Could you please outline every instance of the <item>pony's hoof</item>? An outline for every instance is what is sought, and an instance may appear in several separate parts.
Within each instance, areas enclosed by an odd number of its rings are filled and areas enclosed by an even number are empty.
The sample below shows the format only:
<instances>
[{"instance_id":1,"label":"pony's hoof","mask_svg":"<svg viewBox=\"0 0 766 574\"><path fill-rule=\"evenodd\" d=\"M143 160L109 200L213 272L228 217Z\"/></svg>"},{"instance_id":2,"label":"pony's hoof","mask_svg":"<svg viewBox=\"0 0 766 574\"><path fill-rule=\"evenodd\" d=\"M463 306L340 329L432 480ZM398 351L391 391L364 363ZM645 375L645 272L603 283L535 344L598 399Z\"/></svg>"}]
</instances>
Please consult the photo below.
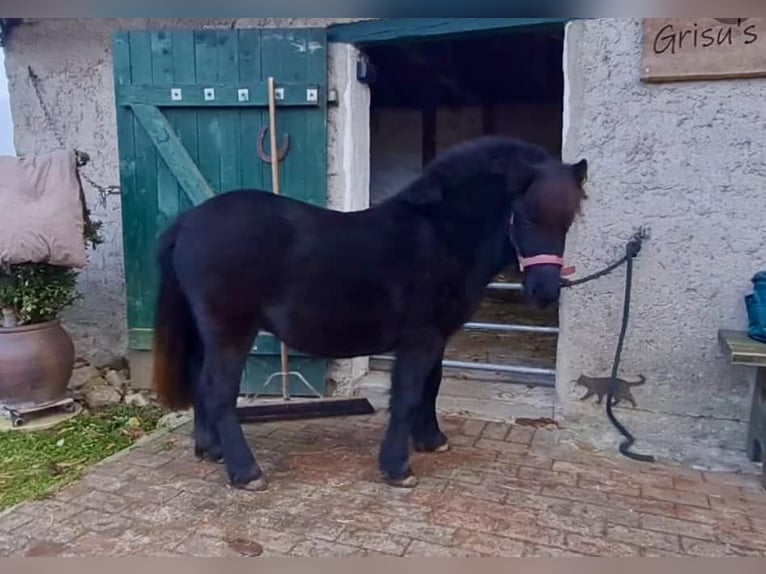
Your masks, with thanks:
<instances>
[{"instance_id":1,"label":"pony's hoof","mask_svg":"<svg viewBox=\"0 0 766 574\"><path fill-rule=\"evenodd\" d=\"M243 490L251 492L262 492L266 490L268 486L266 480L263 476L244 484L230 483L230 487L236 489Z\"/></svg>"},{"instance_id":2,"label":"pony's hoof","mask_svg":"<svg viewBox=\"0 0 766 574\"><path fill-rule=\"evenodd\" d=\"M443 453L449 451L450 447L449 442L445 440L445 442L437 446L428 446L424 444L420 443L415 443L414 448L417 452L430 453Z\"/></svg>"},{"instance_id":3,"label":"pony's hoof","mask_svg":"<svg viewBox=\"0 0 766 574\"><path fill-rule=\"evenodd\" d=\"M419 481L416 475L412 471L408 471L408 473L405 477L397 478L393 478L388 476L384 474L383 479L387 484L393 487L410 489L416 487Z\"/></svg>"},{"instance_id":4,"label":"pony's hoof","mask_svg":"<svg viewBox=\"0 0 766 574\"><path fill-rule=\"evenodd\" d=\"M201 462L207 462L215 464L223 464L224 460L222 454L212 454L207 451L200 450L196 450L195 453L196 458Z\"/></svg>"}]
</instances>

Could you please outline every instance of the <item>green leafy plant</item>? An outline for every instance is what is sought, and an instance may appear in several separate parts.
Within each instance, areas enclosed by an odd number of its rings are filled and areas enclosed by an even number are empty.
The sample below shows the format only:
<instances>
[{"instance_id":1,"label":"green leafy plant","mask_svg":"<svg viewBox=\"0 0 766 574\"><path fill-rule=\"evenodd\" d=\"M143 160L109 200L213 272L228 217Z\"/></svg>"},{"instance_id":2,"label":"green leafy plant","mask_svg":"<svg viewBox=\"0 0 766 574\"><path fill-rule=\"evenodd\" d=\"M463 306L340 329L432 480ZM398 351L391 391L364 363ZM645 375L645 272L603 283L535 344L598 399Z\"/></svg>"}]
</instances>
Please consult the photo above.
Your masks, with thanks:
<instances>
[{"instance_id":1,"label":"green leafy plant","mask_svg":"<svg viewBox=\"0 0 766 574\"><path fill-rule=\"evenodd\" d=\"M69 268L41 263L22 263L3 266L0 270L0 308L4 314L0 318L0 325L5 327L46 322L56 319L64 309L79 299L81 295L76 292L77 271ZM103 239L100 233L102 222L91 221L90 212L85 205L82 194L84 225L83 240L93 248L102 243Z\"/></svg>"}]
</instances>

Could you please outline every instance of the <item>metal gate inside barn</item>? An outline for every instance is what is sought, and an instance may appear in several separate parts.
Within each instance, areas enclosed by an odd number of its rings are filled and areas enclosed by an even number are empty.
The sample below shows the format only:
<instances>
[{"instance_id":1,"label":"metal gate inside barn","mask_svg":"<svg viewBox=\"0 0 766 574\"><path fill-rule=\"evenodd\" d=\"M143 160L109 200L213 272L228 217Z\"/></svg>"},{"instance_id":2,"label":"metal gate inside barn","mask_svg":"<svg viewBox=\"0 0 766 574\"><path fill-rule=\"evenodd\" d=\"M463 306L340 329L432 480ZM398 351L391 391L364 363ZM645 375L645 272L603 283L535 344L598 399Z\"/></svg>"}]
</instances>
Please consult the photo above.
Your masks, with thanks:
<instances>
[{"instance_id":1,"label":"metal gate inside barn","mask_svg":"<svg viewBox=\"0 0 766 574\"><path fill-rule=\"evenodd\" d=\"M157 278L155 261L157 236L178 213L217 193L243 187L271 190L270 165L259 157L259 134L269 125L267 78L275 77L278 112L278 142L289 136L289 150L280 164L280 193L321 206L326 204L327 171L326 166L327 39L325 29L290 29L250 30L130 31L116 33L113 38L114 73L120 169L129 344L131 350L150 351ZM258 336L243 376L242 391L249 394L259 390L270 374L280 371L279 341L268 333ZM290 351L291 369L299 371L320 392L325 392L326 362ZM307 391L300 381L292 380L290 390L293 395L305 395ZM261 149L269 151L268 135Z\"/></svg>"}]
</instances>

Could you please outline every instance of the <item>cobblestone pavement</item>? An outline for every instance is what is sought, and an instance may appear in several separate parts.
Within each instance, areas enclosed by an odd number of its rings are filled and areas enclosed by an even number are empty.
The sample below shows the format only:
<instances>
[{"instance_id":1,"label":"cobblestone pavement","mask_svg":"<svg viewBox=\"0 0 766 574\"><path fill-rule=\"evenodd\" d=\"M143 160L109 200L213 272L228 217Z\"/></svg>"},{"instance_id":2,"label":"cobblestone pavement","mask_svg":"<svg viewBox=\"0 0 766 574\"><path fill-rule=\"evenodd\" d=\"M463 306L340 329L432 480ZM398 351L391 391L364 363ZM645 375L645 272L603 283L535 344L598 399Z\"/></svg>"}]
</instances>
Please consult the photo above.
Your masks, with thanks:
<instances>
[{"instance_id":1,"label":"cobblestone pavement","mask_svg":"<svg viewBox=\"0 0 766 574\"><path fill-rule=\"evenodd\" d=\"M0 555L77 556L89 555L304 556L390 555L401 556L677 556L766 555L766 494L752 475L708 473L656 464L644 465L616 456L605 458L558 444L556 431L454 418L441 419L454 447L445 454L413 454L412 464L422 481L412 492L392 489L378 481L375 464L386 415L380 412L374 416L248 425L245 432L269 478L269 490L260 494L227 489L222 467L194 460L188 425L95 467L85 478L43 501L23 504L0 516Z\"/></svg>"}]
</instances>

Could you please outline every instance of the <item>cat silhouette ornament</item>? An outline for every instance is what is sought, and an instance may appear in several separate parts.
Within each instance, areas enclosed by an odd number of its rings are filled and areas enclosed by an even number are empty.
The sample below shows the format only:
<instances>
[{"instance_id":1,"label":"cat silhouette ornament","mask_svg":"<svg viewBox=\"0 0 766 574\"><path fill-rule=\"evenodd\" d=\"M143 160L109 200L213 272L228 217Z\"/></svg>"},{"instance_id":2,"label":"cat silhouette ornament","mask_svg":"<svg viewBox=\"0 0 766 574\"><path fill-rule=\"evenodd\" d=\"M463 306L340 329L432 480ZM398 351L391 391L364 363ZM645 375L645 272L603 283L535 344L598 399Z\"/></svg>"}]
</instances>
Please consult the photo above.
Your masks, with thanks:
<instances>
[{"instance_id":1,"label":"cat silhouette ornament","mask_svg":"<svg viewBox=\"0 0 766 574\"><path fill-rule=\"evenodd\" d=\"M594 396L598 397L596 403L601 404L608 391L610 381L611 377L590 377L582 373L574 382L579 386L585 387L587 390L586 394L579 399L584 401ZM632 387L643 385L647 381L643 375L638 375L638 381L634 382L630 382L620 378L617 379L617 386L613 400L613 406L617 405L624 400L630 403L635 410L637 404L631 390Z\"/></svg>"}]
</instances>

